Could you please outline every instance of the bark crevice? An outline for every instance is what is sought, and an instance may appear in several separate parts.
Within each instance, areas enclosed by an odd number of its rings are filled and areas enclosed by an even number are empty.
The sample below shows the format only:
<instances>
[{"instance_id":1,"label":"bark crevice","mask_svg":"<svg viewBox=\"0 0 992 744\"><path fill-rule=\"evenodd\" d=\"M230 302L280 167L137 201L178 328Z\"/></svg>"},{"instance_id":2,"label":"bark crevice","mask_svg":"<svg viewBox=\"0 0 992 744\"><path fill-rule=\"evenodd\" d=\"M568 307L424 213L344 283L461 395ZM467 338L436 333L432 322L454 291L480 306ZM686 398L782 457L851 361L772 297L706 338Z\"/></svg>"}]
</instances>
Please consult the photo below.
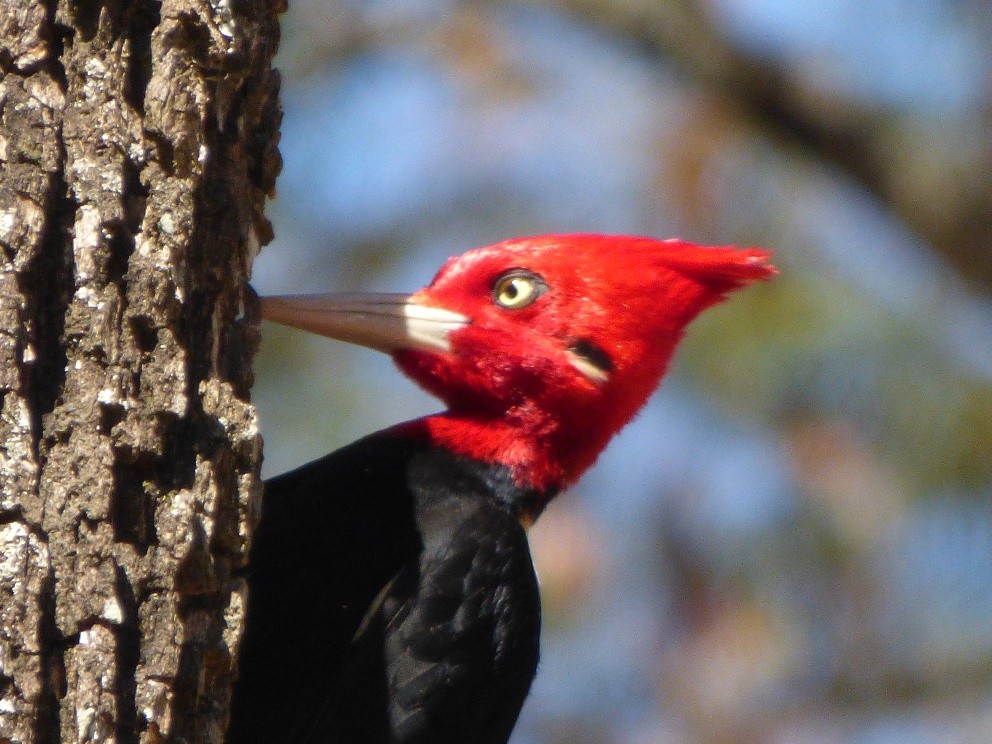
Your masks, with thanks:
<instances>
[{"instance_id":1,"label":"bark crevice","mask_svg":"<svg viewBox=\"0 0 992 744\"><path fill-rule=\"evenodd\" d=\"M129 56L123 95L125 100L140 114L144 113L145 95L152 76L152 34L161 22L160 8L162 3L152 0L139 0L128 4L127 9L128 20L126 24L129 42Z\"/></svg>"},{"instance_id":2,"label":"bark crevice","mask_svg":"<svg viewBox=\"0 0 992 744\"><path fill-rule=\"evenodd\" d=\"M34 720L34 737L37 744L60 744L61 740L60 700L66 696L66 675L64 654L67 642L59 630L55 620L55 594L56 580L54 571L50 566L43 581L39 597L39 622L37 631L41 644L41 657L39 686L40 690Z\"/></svg>"},{"instance_id":3,"label":"bark crevice","mask_svg":"<svg viewBox=\"0 0 992 744\"><path fill-rule=\"evenodd\" d=\"M136 706L137 672L141 656L141 637L138 620L138 607L134 590L124 570L119 566L115 566L115 582L118 601L121 607L122 621L113 626L116 643L114 686L114 692L117 703L117 717L115 729L115 743L120 744L137 744L140 740L139 719Z\"/></svg>"},{"instance_id":4,"label":"bark crevice","mask_svg":"<svg viewBox=\"0 0 992 744\"><path fill-rule=\"evenodd\" d=\"M155 527L155 505L153 496L144 485L144 481L147 477L147 469L139 464L128 464L118 463L115 474L113 491L111 495L111 512L110 516L115 541L132 545L141 556L145 556L150 548L158 543Z\"/></svg>"},{"instance_id":5,"label":"bark crevice","mask_svg":"<svg viewBox=\"0 0 992 744\"><path fill-rule=\"evenodd\" d=\"M26 297L36 298L28 313L33 319L33 345L34 363L28 367L32 402L33 430L39 434L43 431L42 417L53 411L65 384L66 351L64 343L65 320L69 305L72 285L71 270L71 251L67 240L68 226L75 217L77 205L67 196L65 181L56 177L52 183L46 219L46 230L42 240L42 248L21 275ZM36 453L40 443L35 440Z\"/></svg>"}]
</instances>

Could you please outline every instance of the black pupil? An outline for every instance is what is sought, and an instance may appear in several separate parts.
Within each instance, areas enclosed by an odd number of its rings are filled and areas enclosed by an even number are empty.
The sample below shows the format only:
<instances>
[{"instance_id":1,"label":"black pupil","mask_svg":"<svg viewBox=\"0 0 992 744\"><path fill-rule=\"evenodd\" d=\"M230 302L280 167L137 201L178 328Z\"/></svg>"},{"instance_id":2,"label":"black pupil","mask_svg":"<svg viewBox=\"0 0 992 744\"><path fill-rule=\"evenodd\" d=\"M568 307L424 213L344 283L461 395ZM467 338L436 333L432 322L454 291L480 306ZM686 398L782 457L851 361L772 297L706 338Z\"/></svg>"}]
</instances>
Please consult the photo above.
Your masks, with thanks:
<instances>
[{"instance_id":1,"label":"black pupil","mask_svg":"<svg viewBox=\"0 0 992 744\"><path fill-rule=\"evenodd\" d=\"M518 280L514 279L511 279L506 288L506 295L509 300L513 300L516 299L519 293L518 286Z\"/></svg>"}]
</instances>

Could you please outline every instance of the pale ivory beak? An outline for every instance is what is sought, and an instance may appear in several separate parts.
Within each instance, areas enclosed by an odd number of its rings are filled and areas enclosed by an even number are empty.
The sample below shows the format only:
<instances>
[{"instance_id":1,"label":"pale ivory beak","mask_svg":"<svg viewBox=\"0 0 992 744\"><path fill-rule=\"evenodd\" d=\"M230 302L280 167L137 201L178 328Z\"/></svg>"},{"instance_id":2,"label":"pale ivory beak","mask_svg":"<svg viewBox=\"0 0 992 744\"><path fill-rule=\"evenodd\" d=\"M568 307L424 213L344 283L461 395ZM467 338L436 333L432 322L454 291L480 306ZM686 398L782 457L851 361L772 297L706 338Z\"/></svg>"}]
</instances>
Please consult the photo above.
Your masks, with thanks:
<instances>
[{"instance_id":1,"label":"pale ivory beak","mask_svg":"<svg viewBox=\"0 0 992 744\"><path fill-rule=\"evenodd\" d=\"M320 295L275 296L261 298L263 319L312 332L324 336L390 353L398 350L451 351L449 333L470 324L470 318L454 312L421 304L414 295L396 294L328 294Z\"/></svg>"}]
</instances>

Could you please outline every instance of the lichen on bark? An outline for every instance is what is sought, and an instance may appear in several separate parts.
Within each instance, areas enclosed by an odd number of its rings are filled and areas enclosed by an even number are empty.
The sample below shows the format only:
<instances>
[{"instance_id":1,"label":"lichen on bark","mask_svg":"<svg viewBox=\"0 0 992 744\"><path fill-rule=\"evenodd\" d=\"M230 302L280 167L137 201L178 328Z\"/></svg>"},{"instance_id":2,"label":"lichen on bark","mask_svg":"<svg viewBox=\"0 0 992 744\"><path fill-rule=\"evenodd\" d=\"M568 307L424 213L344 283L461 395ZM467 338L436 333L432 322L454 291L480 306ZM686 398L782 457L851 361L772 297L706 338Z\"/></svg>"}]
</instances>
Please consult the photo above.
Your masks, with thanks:
<instances>
[{"instance_id":1,"label":"lichen on bark","mask_svg":"<svg viewBox=\"0 0 992 744\"><path fill-rule=\"evenodd\" d=\"M258 499L261 443L249 394L258 323L247 282L255 253L272 235L262 209L278 171L278 77L270 63L278 43L277 6L260 0L82 0L6 0L0 11L0 448L0 742L165 741L222 741L244 598L238 574Z\"/></svg>"}]
</instances>

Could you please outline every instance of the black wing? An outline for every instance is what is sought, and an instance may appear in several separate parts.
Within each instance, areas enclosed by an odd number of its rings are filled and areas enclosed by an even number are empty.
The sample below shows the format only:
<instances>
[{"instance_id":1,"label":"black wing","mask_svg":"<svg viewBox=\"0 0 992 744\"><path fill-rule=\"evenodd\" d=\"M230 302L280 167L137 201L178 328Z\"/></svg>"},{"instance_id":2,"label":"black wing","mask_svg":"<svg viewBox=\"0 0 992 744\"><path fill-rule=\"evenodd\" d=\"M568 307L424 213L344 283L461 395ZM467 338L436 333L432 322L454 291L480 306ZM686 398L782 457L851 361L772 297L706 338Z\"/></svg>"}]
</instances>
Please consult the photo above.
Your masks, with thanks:
<instances>
[{"instance_id":1,"label":"black wing","mask_svg":"<svg viewBox=\"0 0 992 744\"><path fill-rule=\"evenodd\" d=\"M539 596L525 533L517 521L497 506L478 480L455 477L463 464L435 455L425 470L443 469L438 473L424 472L423 462L414 465L413 485L419 504L417 520L424 544L417 560L404 566L388 584L366 618L343 664L340 685L330 696L317 723L304 741L314 744L506 744L537 666L540 617Z\"/></svg>"},{"instance_id":2,"label":"black wing","mask_svg":"<svg viewBox=\"0 0 992 744\"><path fill-rule=\"evenodd\" d=\"M248 577L250 592L245 631L239 655L239 676L235 689L228 740L231 744L297 742L314 726L314 721L333 694L347 651L370 605L404 564L415 563L421 547L413 516L413 502L408 484L408 463L419 447L407 440L378 433L267 482L260 524L253 538Z\"/></svg>"}]
</instances>

